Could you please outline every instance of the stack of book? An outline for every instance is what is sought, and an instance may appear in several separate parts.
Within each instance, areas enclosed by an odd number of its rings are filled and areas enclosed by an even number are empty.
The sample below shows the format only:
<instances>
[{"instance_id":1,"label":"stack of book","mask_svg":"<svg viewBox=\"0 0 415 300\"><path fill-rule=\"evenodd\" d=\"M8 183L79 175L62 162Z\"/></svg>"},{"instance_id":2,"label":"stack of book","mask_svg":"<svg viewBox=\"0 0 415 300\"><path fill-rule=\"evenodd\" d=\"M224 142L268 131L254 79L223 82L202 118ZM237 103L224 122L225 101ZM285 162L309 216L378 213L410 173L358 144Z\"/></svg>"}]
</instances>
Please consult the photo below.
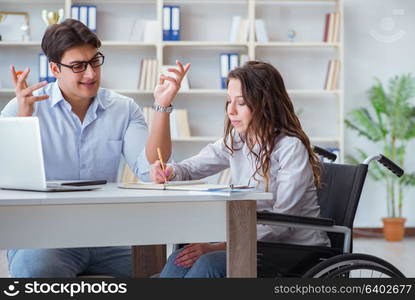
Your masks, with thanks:
<instances>
[{"instance_id":1,"label":"stack of book","mask_svg":"<svg viewBox=\"0 0 415 300\"><path fill-rule=\"evenodd\" d=\"M338 12L332 12L334 13L330 13L326 14L326 15L323 40L325 42L338 42L339 40L340 24L340 13Z\"/></svg>"},{"instance_id":2,"label":"stack of book","mask_svg":"<svg viewBox=\"0 0 415 300\"><path fill-rule=\"evenodd\" d=\"M73 5L71 8L71 18L80 21L86 25L91 31L96 32L96 22L97 10L95 5Z\"/></svg>"},{"instance_id":3,"label":"stack of book","mask_svg":"<svg viewBox=\"0 0 415 300\"><path fill-rule=\"evenodd\" d=\"M154 90L157 84L158 74L158 64L157 60L153 59L142 59L141 62L140 77L138 87L139 90Z\"/></svg>"},{"instance_id":4,"label":"stack of book","mask_svg":"<svg viewBox=\"0 0 415 300\"><path fill-rule=\"evenodd\" d=\"M188 117L188 113L186 109L174 109L170 115L170 130L172 139L187 138L191 137ZM143 114L146 122L150 128L153 118L154 114L154 110L150 107L143 107Z\"/></svg>"},{"instance_id":5,"label":"stack of book","mask_svg":"<svg viewBox=\"0 0 415 300\"><path fill-rule=\"evenodd\" d=\"M338 85L338 82L340 74L340 61L336 59L334 60L330 60L328 66L326 77L325 86L324 88L327 90L336 90Z\"/></svg>"},{"instance_id":6,"label":"stack of book","mask_svg":"<svg viewBox=\"0 0 415 300\"><path fill-rule=\"evenodd\" d=\"M229 42L234 43L240 43L247 42L248 38L249 28L249 23L248 19L242 19L241 16L233 16L231 25L230 32Z\"/></svg>"},{"instance_id":7,"label":"stack of book","mask_svg":"<svg viewBox=\"0 0 415 300\"><path fill-rule=\"evenodd\" d=\"M157 41L157 37L159 33L158 28L158 21L156 20L142 20L138 18L137 18L134 23L131 30L129 38L130 41L137 41L147 43L156 43Z\"/></svg>"},{"instance_id":8,"label":"stack of book","mask_svg":"<svg viewBox=\"0 0 415 300\"><path fill-rule=\"evenodd\" d=\"M163 8L163 40L166 41L179 41L180 39L180 6L164 5Z\"/></svg>"},{"instance_id":9,"label":"stack of book","mask_svg":"<svg viewBox=\"0 0 415 300\"><path fill-rule=\"evenodd\" d=\"M256 39L258 42L265 43L269 41L268 34L266 28L265 23L263 19L255 19L255 31Z\"/></svg>"},{"instance_id":10,"label":"stack of book","mask_svg":"<svg viewBox=\"0 0 415 300\"><path fill-rule=\"evenodd\" d=\"M248 55L242 54L244 55L241 55L237 53L224 53L220 54L220 75L221 73L220 79L221 87L222 89L226 89L226 83L227 77L229 72L238 67L243 65L243 64L249 60Z\"/></svg>"},{"instance_id":11,"label":"stack of book","mask_svg":"<svg viewBox=\"0 0 415 300\"><path fill-rule=\"evenodd\" d=\"M170 68L177 69L177 65L164 65L159 68L157 60L153 59L143 59L141 62L140 79L139 77L138 89L141 90L150 90L150 91L154 90L159 80L161 74L175 78L176 78L176 74L167 70ZM181 83L180 91L188 91L190 88L189 80L188 79L188 75L186 74Z\"/></svg>"}]
</instances>

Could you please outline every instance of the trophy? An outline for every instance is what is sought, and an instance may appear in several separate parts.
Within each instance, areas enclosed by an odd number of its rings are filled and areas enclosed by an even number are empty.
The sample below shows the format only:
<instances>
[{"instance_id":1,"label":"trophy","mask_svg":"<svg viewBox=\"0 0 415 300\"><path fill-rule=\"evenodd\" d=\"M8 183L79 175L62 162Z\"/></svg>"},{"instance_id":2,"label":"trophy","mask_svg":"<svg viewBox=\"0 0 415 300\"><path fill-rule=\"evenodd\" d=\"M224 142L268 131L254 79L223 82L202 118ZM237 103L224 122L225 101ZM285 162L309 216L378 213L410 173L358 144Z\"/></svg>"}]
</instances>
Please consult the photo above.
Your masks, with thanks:
<instances>
[{"instance_id":1,"label":"trophy","mask_svg":"<svg viewBox=\"0 0 415 300\"><path fill-rule=\"evenodd\" d=\"M64 15L64 9L59 9L58 12L50 11L49 12L45 9L43 10L42 11L42 18L46 25L50 25L60 23Z\"/></svg>"}]
</instances>

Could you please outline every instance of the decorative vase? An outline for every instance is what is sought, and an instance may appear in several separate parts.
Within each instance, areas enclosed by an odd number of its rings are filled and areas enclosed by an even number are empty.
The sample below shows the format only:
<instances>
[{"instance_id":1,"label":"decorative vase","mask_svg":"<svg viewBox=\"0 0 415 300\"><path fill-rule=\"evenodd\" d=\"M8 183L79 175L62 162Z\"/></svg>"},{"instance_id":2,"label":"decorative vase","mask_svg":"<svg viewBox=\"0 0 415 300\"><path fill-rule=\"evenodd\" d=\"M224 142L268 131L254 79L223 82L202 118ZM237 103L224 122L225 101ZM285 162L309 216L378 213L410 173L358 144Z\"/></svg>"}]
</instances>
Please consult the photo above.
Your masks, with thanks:
<instances>
[{"instance_id":1,"label":"decorative vase","mask_svg":"<svg viewBox=\"0 0 415 300\"><path fill-rule=\"evenodd\" d=\"M406 218L382 218L383 224L384 224L383 228L384 236L387 241L400 241L402 240L404 236L404 232L405 228L404 225L406 221Z\"/></svg>"}]
</instances>

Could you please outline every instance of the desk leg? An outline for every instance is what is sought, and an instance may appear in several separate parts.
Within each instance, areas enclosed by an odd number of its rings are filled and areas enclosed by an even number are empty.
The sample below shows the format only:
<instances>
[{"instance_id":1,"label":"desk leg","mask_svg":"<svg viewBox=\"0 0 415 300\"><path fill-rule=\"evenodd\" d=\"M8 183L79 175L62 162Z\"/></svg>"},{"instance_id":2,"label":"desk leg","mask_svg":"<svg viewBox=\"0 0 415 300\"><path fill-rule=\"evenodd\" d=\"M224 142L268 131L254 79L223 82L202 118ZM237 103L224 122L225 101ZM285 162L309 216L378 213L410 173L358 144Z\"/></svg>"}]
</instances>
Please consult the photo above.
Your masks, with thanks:
<instances>
[{"instance_id":1,"label":"desk leg","mask_svg":"<svg viewBox=\"0 0 415 300\"><path fill-rule=\"evenodd\" d=\"M257 248L256 214L256 201L228 201L227 204L227 277L257 277L257 272L256 254Z\"/></svg>"},{"instance_id":2,"label":"desk leg","mask_svg":"<svg viewBox=\"0 0 415 300\"><path fill-rule=\"evenodd\" d=\"M147 278L155 274L160 273L166 262L166 245L149 245L147 246L133 246L132 252L133 258L133 277Z\"/></svg>"}]
</instances>

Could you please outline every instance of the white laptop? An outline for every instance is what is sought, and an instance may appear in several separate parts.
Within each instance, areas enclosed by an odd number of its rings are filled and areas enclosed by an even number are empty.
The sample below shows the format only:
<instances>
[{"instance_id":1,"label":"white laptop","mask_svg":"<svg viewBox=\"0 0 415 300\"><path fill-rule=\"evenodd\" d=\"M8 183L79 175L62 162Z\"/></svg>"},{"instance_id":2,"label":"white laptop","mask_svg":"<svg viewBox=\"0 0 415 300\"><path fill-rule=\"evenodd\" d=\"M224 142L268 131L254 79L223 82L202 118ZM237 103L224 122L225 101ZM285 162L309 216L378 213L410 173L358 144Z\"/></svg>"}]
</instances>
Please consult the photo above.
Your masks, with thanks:
<instances>
[{"instance_id":1,"label":"white laptop","mask_svg":"<svg viewBox=\"0 0 415 300\"><path fill-rule=\"evenodd\" d=\"M105 180L89 181L84 180L60 181L47 182L46 180L40 132L39 121L37 117L12 117L8 118L0 118L0 188L7 189L42 191L74 191L96 189L107 182Z\"/></svg>"}]
</instances>

